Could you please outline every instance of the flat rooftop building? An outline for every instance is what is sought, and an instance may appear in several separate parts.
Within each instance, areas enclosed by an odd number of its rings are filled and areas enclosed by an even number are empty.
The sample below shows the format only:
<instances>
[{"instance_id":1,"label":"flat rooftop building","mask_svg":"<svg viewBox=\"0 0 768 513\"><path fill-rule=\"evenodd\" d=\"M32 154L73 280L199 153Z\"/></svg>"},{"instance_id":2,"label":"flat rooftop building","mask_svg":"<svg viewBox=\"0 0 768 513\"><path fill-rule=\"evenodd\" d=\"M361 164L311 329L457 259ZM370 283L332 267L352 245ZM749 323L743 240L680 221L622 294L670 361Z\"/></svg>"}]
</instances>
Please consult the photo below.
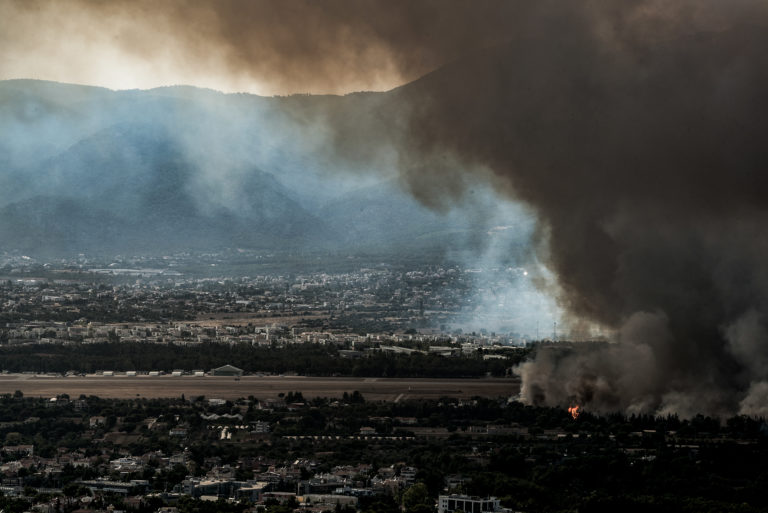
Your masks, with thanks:
<instances>
[{"instance_id":1,"label":"flat rooftop building","mask_svg":"<svg viewBox=\"0 0 768 513\"><path fill-rule=\"evenodd\" d=\"M466 513L475 513L496 512L503 511L500 505L500 501L495 497L490 497L484 498L472 496L450 494L452 495L440 495L438 498L438 513L453 513L460 510Z\"/></svg>"}]
</instances>

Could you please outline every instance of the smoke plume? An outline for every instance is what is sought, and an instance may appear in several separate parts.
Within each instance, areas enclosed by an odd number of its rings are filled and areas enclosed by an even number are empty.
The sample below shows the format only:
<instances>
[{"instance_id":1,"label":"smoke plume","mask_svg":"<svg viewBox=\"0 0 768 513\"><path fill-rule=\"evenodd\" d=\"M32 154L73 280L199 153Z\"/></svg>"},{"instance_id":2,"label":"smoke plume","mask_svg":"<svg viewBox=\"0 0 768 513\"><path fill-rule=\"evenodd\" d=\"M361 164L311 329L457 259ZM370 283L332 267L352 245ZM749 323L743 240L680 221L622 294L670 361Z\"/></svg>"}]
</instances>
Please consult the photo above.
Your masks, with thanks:
<instances>
[{"instance_id":1,"label":"smoke plume","mask_svg":"<svg viewBox=\"0 0 768 513\"><path fill-rule=\"evenodd\" d=\"M573 318L617 329L615 344L604 347L585 346L568 352L544 351L517 370L523 380L522 399L531 403L554 405L581 404L594 410L691 414L695 412L763 414L768 370L766 239L768 149L762 139L768 128L768 73L761 63L768 46L765 9L756 3L740 3L727 14L713 5L667 12L664 4L636 3L630 7L597 9L590 2L564 12L546 12L527 30L513 34L510 42L440 71L414 85L421 97L410 124L410 152L403 154L401 168L417 195L429 197L429 183L444 183L480 161L488 169L486 178L533 207L539 215L541 255L558 277L558 298ZM439 163L446 153L465 164L442 169Z\"/></svg>"},{"instance_id":2,"label":"smoke plume","mask_svg":"<svg viewBox=\"0 0 768 513\"><path fill-rule=\"evenodd\" d=\"M4 5L16 22L1 31L30 45L45 43L24 38L39 11L57 20L58 28L103 23L114 29L109 45L119 54L149 60L160 51L164 69L218 73L233 87L256 81L272 91L343 92L394 85L428 74L385 95L332 98L310 104L302 98L286 98L283 105L296 119L321 124L338 155L354 165L394 153L402 184L426 204L439 208L461 197L468 183L483 180L529 206L537 215L538 258L557 276L556 298L573 320L615 329L615 343L567 351L540 351L535 360L520 366L523 399L531 403L562 406L575 402L597 411L765 414L768 395L768 244L768 146L763 139L768 132L768 5L757 0L659 1L444 1L192 2L80 2L61 4L13 1ZM84 30L75 40L81 49L104 35ZM14 46L7 47L0 69L19 65L7 57ZM129 20L146 20L141 30Z\"/></svg>"},{"instance_id":3,"label":"smoke plume","mask_svg":"<svg viewBox=\"0 0 768 513\"><path fill-rule=\"evenodd\" d=\"M723 7L717 2L637 2L621 5L599 2L517 4L518 12L506 42L471 54L392 92L370 113L369 134L334 119L337 150L363 162L371 139L388 140L398 149L398 166L404 186L428 205L440 207L460 197L468 182L483 180L527 204L538 214L538 257L558 276L554 293L574 324L590 323L615 331L614 344L578 346L572 351L540 351L536 359L519 367L524 402L557 406L577 403L595 411L695 414L764 414L768 387L768 275L764 264L768 251L764 225L768 219L768 148L762 139L768 131L768 69L762 65L768 46L768 13L763 3L746 1Z\"/></svg>"}]
</instances>

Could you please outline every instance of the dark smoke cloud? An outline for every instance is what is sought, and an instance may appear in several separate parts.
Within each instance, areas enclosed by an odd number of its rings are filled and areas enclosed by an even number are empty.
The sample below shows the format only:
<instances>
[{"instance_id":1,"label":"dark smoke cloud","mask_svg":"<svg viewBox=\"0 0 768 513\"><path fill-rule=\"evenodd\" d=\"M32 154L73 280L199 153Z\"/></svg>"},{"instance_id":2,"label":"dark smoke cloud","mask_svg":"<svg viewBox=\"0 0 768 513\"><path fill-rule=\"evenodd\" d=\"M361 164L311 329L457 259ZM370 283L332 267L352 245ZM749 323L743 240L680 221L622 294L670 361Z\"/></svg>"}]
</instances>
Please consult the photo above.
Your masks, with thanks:
<instances>
[{"instance_id":1,"label":"dark smoke cloud","mask_svg":"<svg viewBox=\"0 0 768 513\"><path fill-rule=\"evenodd\" d=\"M259 89L277 93L343 93L357 90L388 89L414 79L469 51L496 44L506 39L516 16L516 2L501 0L470 1L466 0L218 0L205 2L196 0L112 0L70 0L64 3L36 0L6 0L4 16L13 37L0 38L8 54L33 48L46 38L56 42L49 54L78 40L78 47L67 55L72 60L101 58L97 47L112 47L120 57L164 63L152 69L161 77L169 67L184 76L209 73L223 75L219 81L252 90Z\"/></svg>"},{"instance_id":2,"label":"dark smoke cloud","mask_svg":"<svg viewBox=\"0 0 768 513\"><path fill-rule=\"evenodd\" d=\"M360 97L354 109L321 108L308 118L321 118L334 129L336 151L361 163L386 141L397 149L402 182L423 202L438 207L459 199L468 185L481 178L534 208L539 218L539 255L557 275L557 297L575 324L585 322L615 329L615 342L608 346L582 346L568 352L544 351L517 370L523 379L522 400L550 405L582 404L593 410L668 413L764 414L768 390L768 276L765 269L768 245L764 227L768 217L768 149L762 139L768 131L768 70L761 64L768 48L768 13L760 2L737 2L726 7L704 2L618 4L595 2L517 4L507 41L458 60L381 98Z\"/></svg>"},{"instance_id":3,"label":"dark smoke cloud","mask_svg":"<svg viewBox=\"0 0 768 513\"><path fill-rule=\"evenodd\" d=\"M768 131L768 71L762 63L768 48L765 8L759 3L741 2L728 13L714 5L681 4L673 13L649 2L602 9L593 2L570 7L567 12L544 12L529 29L514 34L510 42L448 67L414 85L419 106L410 122L411 152L403 154L402 169L419 195L430 195L424 184L441 183L460 173L451 170L484 166L490 179L536 209L541 225L542 254L558 278L560 302L575 319L587 320L617 329L616 344L603 348L587 347L569 352L542 351L535 360L520 367L525 401L550 405L583 404L596 410L675 413L756 413L768 381L767 277L768 149L763 139ZM463 164L445 169L438 164L447 152Z\"/></svg>"},{"instance_id":4,"label":"dark smoke cloud","mask_svg":"<svg viewBox=\"0 0 768 513\"><path fill-rule=\"evenodd\" d=\"M482 178L535 208L540 222L540 255L556 274L558 299L575 321L586 321L616 329L616 342L606 348L590 346L563 354L545 352L519 369L526 401L556 406L575 401L593 409L669 413L762 413L756 406L768 393L768 287L766 223L768 219L768 145L768 69L762 64L768 51L768 11L761 2L743 1L723 6L718 2L541 2L481 3L478 9L441 9L437 4L404 2L391 12L376 4L361 4L360 10L328 9L333 3L320 3L325 14L351 28L364 18L363 31L352 30L349 41L373 40L405 75L458 55L458 60L371 103L364 95L353 112L326 108L321 116L335 131L336 151L361 163L386 140L397 150L402 181L421 200L436 207L460 197L467 184ZM461 58L461 49L488 47Z\"/></svg>"},{"instance_id":5,"label":"dark smoke cloud","mask_svg":"<svg viewBox=\"0 0 768 513\"><path fill-rule=\"evenodd\" d=\"M755 0L625 1L338 1L98 2L70 2L72 19L137 19L157 29L154 37L125 25L114 43L141 58L150 59L168 42L175 65L192 68L217 60L230 75L264 81L284 91L347 91L377 83L401 83L437 68L421 79L383 95L308 100L288 97L282 105L297 119L324 127L338 155L358 164L377 158L383 146L394 150L403 184L425 203L437 207L460 198L467 185L482 179L529 205L539 216L539 256L557 275L557 298L575 322L590 322L616 330L616 342L607 347L588 346L568 352L543 351L517 370L523 379L522 399L535 404L564 405L575 402L598 411L765 414L768 395L768 172L768 115L768 4ZM44 9L51 4L22 1L17 9Z\"/></svg>"}]
</instances>

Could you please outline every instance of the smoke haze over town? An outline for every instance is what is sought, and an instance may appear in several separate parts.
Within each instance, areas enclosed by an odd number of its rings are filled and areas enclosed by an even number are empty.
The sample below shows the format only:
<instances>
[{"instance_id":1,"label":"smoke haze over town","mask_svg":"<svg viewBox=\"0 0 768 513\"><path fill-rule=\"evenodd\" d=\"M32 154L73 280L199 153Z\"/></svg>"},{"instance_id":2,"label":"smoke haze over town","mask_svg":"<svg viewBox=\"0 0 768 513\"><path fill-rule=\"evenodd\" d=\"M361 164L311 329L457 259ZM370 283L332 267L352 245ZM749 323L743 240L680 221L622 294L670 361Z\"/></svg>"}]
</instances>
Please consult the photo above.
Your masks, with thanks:
<instances>
[{"instance_id":1,"label":"smoke haze over town","mask_svg":"<svg viewBox=\"0 0 768 513\"><path fill-rule=\"evenodd\" d=\"M696 413L766 415L768 395L767 175L768 73L763 63L768 45L768 7L758 0L661 2L385 1L58 2L0 1L0 166L3 249L53 257L91 251L170 251L231 247L438 254L470 268L507 269L506 282L479 283L476 312L523 317L527 335L558 323L562 334L610 335L611 343L542 349L514 370L522 379L521 399L528 404L564 407L578 404L588 411L692 415Z\"/></svg>"}]
</instances>

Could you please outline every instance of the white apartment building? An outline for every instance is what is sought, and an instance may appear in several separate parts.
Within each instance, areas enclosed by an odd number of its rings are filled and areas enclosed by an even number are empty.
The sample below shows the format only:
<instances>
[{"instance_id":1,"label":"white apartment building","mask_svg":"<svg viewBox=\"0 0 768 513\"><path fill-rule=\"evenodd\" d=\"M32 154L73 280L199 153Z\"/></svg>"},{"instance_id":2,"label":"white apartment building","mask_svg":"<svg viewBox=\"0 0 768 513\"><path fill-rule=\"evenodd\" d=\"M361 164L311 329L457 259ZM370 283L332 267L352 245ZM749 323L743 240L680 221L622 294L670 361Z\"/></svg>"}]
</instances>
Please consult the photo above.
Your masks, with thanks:
<instances>
[{"instance_id":1,"label":"white apartment building","mask_svg":"<svg viewBox=\"0 0 768 513\"><path fill-rule=\"evenodd\" d=\"M484 498L472 496L458 495L450 494L452 495L440 495L438 498L438 513L453 513L460 510L466 513L474 513L497 512L504 510L500 505L500 500L495 497L490 497Z\"/></svg>"}]
</instances>

